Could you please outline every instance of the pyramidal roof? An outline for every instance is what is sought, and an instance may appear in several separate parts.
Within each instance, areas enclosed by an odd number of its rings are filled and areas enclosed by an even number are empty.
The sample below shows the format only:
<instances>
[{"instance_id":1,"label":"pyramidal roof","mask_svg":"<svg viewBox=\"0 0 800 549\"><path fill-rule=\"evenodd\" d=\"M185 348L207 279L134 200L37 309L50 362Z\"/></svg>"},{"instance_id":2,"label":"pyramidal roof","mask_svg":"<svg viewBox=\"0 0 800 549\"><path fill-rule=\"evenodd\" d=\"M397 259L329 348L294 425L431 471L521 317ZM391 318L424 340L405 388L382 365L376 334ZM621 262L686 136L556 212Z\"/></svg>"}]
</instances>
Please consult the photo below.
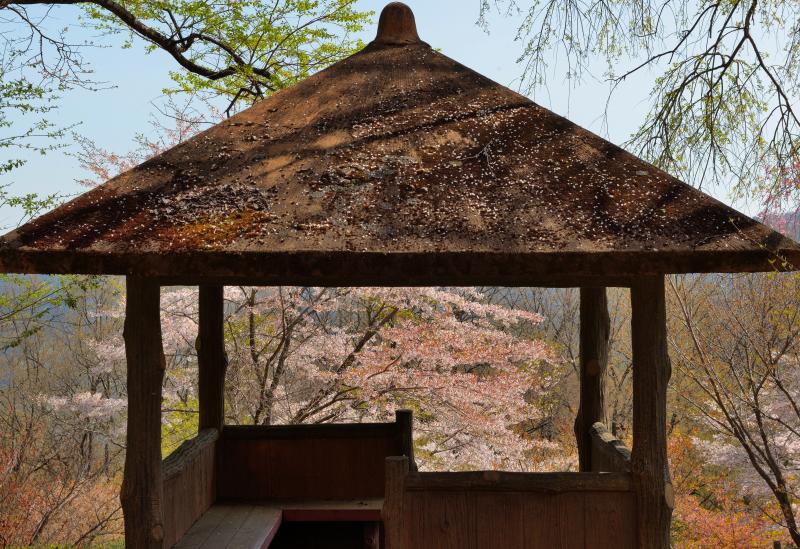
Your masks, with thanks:
<instances>
[{"instance_id":1,"label":"pyramidal roof","mask_svg":"<svg viewBox=\"0 0 800 549\"><path fill-rule=\"evenodd\" d=\"M134 274L186 281L197 279L256 279L264 283L365 284L525 284L575 277L625 277L651 273L765 271L800 261L800 245L567 120L437 52L418 38L411 9L395 2L383 10L377 39L358 53L273 96L4 236L0 244L0 272Z\"/></svg>"}]
</instances>

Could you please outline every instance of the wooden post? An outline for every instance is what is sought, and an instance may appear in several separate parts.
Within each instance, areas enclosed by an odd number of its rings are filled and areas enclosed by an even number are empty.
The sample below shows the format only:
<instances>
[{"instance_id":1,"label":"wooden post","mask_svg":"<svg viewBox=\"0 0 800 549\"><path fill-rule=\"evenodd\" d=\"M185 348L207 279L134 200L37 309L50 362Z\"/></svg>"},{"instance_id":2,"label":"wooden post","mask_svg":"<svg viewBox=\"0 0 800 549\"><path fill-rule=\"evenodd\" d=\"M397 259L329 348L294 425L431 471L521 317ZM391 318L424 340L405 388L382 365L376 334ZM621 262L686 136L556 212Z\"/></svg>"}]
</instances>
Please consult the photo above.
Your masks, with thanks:
<instances>
[{"instance_id":1,"label":"wooden post","mask_svg":"<svg viewBox=\"0 0 800 549\"><path fill-rule=\"evenodd\" d=\"M386 549L403 549L403 504L405 489L405 478L409 471L409 459L405 456L386 457L385 470L385 487L384 502L382 510L382 519L384 527Z\"/></svg>"},{"instance_id":2,"label":"wooden post","mask_svg":"<svg viewBox=\"0 0 800 549\"><path fill-rule=\"evenodd\" d=\"M164 536L162 501L163 494L161 450L161 415L162 385L165 367L160 326L160 286L151 279L129 276L127 282L126 315L124 326L127 366L128 412L127 425L127 447L121 496L125 527L125 546L130 549L161 549Z\"/></svg>"},{"instance_id":3,"label":"wooden post","mask_svg":"<svg viewBox=\"0 0 800 549\"><path fill-rule=\"evenodd\" d=\"M606 414L604 397L610 323L607 305L606 289L602 287L580 288L580 341L579 345L580 361L580 404L574 426L579 456L579 471L594 471L591 455L592 440L591 435L592 426L597 422L606 423Z\"/></svg>"},{"instance_id":4,"label":"wooden post","mask_svg":"<svg viewBox=\"0 0 800 549\"><path fill-rule=\"evenodd\" d=\"M197 343L199 378L199 430L210 428L221 430L224 424L224 387L227 362L224 339L224 287L219 285L201 285L199 289L199 326Z\"/></svg>"},{"instance_id":5,"label":"wooden post","mask_svg":"<svg viewBox=\"0 0 800 549\"><path fill-rule=\"evenodd\" d=\"M631 465L637 501L639 547L651 549L668 549L670 545L670 525L674 499L667 461L666 412L667 387L671 374L667 345L664 276L645 276L636 280L631 289L632 313L633 409L633 443Z\"/></svg>"},{"instance_id":6,"label":"wooden post","mask_svg":"<svg viewBox=\"0 0 800 549\"><path fill-rule=\"evenodd\" d=\"M395 421L400 432L401 442L401 446L403 453L409 460L409 469L416 472L417 468L414 456L413 431L413 410L396 410L395 417Z\"/></svg>"}]
</instances>

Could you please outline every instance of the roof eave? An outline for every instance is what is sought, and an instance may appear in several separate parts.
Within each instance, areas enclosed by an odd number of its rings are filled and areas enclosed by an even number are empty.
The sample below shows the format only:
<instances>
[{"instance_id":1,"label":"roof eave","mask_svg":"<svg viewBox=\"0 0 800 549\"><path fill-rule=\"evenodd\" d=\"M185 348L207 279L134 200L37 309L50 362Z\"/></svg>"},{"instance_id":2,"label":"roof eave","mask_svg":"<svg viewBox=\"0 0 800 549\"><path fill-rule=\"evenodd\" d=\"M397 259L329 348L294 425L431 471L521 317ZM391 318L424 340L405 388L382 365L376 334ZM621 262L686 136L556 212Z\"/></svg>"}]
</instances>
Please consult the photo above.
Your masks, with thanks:
<instances>
[{"instance_id":1,"label":"roof eave","mask_svg":"<svg viewBox=\"0 0 800 549\"><path fill-rule=\"evenodd\" d=\"M609 286L628 286L631 280L639 276L657 274L703 273L740 273L795 271L800 265L800 249L717 251L632 251L520 253L476 252L366 252L346 251L232 252L107 253L77 250L42 251L21 248L0 250L0 273L46 274L128 275L157 278L164 284L195 284L212 281L225 284L343 286L473 286L488 285L511 286L547 286L570 287L594 284Z\"/></svg>"}]
</instances>

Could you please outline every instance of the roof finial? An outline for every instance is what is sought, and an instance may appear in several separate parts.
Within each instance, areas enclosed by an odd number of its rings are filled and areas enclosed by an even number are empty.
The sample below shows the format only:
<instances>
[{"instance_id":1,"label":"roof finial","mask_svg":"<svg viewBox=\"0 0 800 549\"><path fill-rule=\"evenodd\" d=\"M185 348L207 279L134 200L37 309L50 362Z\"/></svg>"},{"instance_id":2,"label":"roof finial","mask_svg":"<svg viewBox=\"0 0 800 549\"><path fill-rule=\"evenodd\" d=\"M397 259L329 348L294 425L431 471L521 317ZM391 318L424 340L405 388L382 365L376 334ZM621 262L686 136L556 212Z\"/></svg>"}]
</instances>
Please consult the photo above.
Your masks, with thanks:
<instances>
[{"instance_id":1,"label":"roof finial","mask_svg":"<svg viewBox=\"0 0 800 549\"><path fill-rule=\"evenodd\" d=\"M421 42L417 32L414 14L410 8L405 4L401 2L390 2L383 10L380 17L377 36L374 43L389 45L399 45L412 44Z\"/></svg>"}]
</instances>

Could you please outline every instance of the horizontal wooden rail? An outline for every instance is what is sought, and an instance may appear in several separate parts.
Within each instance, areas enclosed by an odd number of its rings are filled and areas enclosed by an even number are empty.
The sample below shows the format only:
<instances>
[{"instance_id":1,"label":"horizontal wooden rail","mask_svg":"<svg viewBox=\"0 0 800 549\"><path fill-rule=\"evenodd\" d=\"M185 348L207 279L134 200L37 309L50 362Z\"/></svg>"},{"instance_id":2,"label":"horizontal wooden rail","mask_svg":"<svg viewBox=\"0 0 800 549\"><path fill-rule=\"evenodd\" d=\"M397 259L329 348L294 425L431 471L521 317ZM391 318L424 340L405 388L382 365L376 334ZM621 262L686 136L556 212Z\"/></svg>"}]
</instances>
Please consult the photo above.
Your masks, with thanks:
<instances>
[{"instance_id":1,"label":"horizontal wooden rail","mask_svg":"<svg viewBox=\"0 0 800 549\"><path fill-rule=\"evenodd\" d=\"M592 427L590 432L591 442L591 458L592 470L595 472L610 472L623 473L631 471L631 451L618 439L611 434L603 423L597 421Z\"/></svg>"},{"instance_id":2,"label":"horizontal wooden rail","mask_svg":"<svg viewBox=\"0 0 800 549\"><path fill-rule=\"evenodd\" d=\"M289 425L251 426L226 426L223 431L223 438L227 440L298 439L353 438L384 438L396 434L396 423L362 423L360 424L311 424Z\"/></svg>"},{"instance_id":3,"label":"horizontal wooden rail","mask_svg":"<svg viewBox=\"0 0 800 549\"><path fill-rule=\"evenodd\" d=\"M185 441L166 458L162 461L162 474L164 482L179 475L192 465L193 461L204 452L205 449L213 445L219 438L219 432L215 429L205 429L199 433L196 437Z\"/></svg>"},{"instance_id":4,"label":"horizontal wooden rail","mask_svg":"<svg viewBox=\"0 0 800 549\"><path fill-rule=\"evenodd\" d=\"M405 479L405 489L409 491L450 491L533 492L549 494L590 491L595 492L625 492L633 490L631 476L627 473L518 473L489 471L485 472L409 473Z\"/></svg>"}]
</instances>

